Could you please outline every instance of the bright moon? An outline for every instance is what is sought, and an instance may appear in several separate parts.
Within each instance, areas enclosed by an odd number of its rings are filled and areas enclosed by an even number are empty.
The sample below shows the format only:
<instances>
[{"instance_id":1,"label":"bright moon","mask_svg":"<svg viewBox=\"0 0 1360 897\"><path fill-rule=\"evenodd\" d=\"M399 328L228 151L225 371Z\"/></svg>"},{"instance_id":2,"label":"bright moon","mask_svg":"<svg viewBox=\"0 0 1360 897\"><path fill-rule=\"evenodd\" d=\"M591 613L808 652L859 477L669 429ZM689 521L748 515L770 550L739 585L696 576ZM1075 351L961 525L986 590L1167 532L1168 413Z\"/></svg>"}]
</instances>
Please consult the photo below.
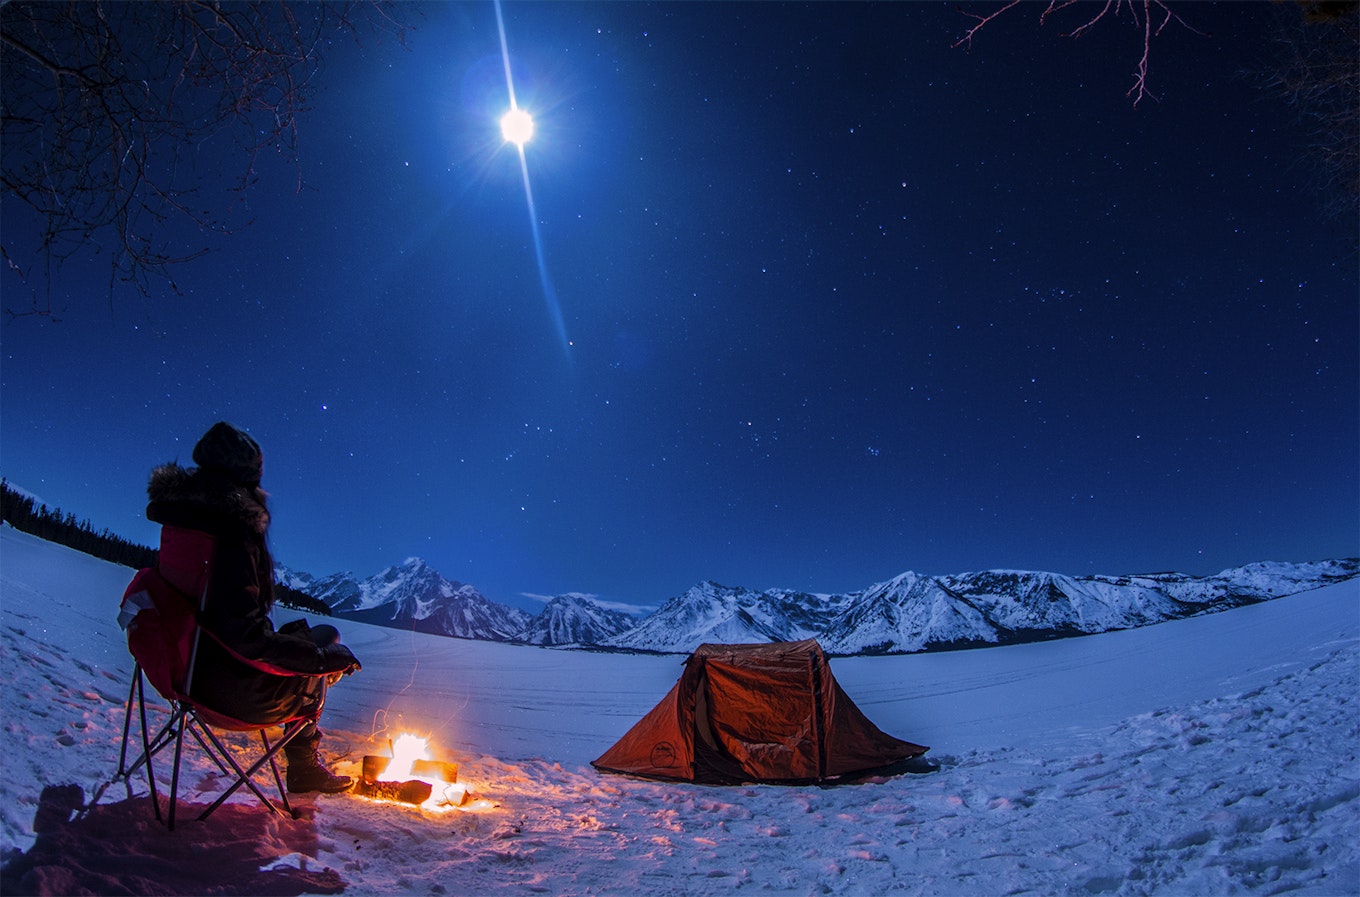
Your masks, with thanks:
<instances>
[{"instance_id":1,"label":"bright moon","mask_svg":"<svg viewBox=\"0 0 1360 897\"><path fill-rule=\"evenodd\" d=\"M502 134L505 140L522 146L530 140L534 132L534 123L532 118L525 110L518 108L512 108L500 120Z\"/></svg>"}]
</instances>

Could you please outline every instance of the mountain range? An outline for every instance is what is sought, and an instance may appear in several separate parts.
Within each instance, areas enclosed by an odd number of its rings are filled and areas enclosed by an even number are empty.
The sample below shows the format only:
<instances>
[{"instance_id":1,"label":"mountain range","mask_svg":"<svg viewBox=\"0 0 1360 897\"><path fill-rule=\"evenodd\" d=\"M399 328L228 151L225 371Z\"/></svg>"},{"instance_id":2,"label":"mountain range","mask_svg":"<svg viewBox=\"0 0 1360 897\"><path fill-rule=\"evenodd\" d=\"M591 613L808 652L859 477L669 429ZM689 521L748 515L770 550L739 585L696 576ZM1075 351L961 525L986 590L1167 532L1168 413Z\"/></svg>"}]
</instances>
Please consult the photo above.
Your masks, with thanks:
<instances>
[{"instance_id":1,"label":"mountain range","mask_svg":"<svg viewBox=\"0 0 1360 897\"><path fill-rule=\"evenodd\" d=\"M703 582L666 602L642 619L609 608L587 595L571 593L553 597L537 615L490 601L471 585L447 580L418 557L361 580L346 572L320 578L278 567L277 580L325 602L336 617L453 637L544 645L687 653L702 643L752 643L817 638L828 652L840 655L902 653L1021 642L1129 628L1251 604L1313 589L1360 575L1360 558L1299 563L1260 562L1202 577L1176 573L1073 576L1044 572L996 570L939 577L908 572L860 591L830 596L775 588L762 591Z\"/></svg>"},{"instance_id":2,"label":"mountain range","mask_svg":"<svg viewBox=\"0 0 1360 897\"><path fill-rule=\"evenodd\" d=\"M318 579L282 568L276 569L276 580L326 602L336 617L433 634L494 641L513 641L535 619L528 612L490 601L473 586L446 579L421 559L414 557L363 580L358 580L348 573L341 573Z\"/></svg>"}]
</instances>

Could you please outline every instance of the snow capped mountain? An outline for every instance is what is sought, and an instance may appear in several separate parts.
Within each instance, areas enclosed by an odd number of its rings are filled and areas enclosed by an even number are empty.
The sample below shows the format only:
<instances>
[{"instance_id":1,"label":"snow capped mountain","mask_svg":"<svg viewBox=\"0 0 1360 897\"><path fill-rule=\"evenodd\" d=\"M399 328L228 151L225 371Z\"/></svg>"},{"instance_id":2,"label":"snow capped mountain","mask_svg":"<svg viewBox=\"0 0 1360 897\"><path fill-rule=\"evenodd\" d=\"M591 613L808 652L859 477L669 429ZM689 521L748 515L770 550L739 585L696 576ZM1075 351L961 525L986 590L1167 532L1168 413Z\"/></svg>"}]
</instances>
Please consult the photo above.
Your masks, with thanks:
<instances>
[{"instance_id":1,"label":"snow capped mountain","mask_svg":"<svg viewBox=\"0 0 1360 897\"><path fill-rule=\"evenodd\" d=\"M637 620L631 615L603 607L588 596L577 593L569 593L552 598L540 613L532 618L516 636L515 640L537 645L587 645L596 644L630 629L636 625Z\"/></svg>"},{"instance_id":2,"label":"snow capped mountain","mask_svg":"<svg viewBox=\"0 0 1360 897\"><path fill-rule=\"evenodd\" d=\"M760 594L746 589L727 587L708 580L669 600L632 630L603 642L605 646L681 652L692 650L700 642L751 643L790 640L790 626L771 625L767 613L751 614L760 600Z\"/></svg>"},{"instance_id":3,"label":"snow capped mountain","mask_svg":"<svg viewBox=\"0 0 1360 897\"><path fill-rule=\"evenodd\" d=\"M537 616L488 600L473 586L447 580L420 558L409 558L404 562L361 581L348 572L316 577L278 566L275 580L324 601L337 617L441 635L497 641L519 641L541 645L594 644L633 627L638 620L628 614L607 609L584 594L571 593L553 598Z\"/></svg>"},{"instance_id":4,"label":"snow capped mountain","mask_svg":"<svg viewBox=\"0 0 1360 897\"><path fill-rule=\"evenodd\" d=\"M276 583L304 592L313 593L318 579L309 573L294 570L284 565L276 562L274 566L274 578Z\"/></svg>"},{"instance_id":5,"label":"snow capped mountain","mask_svg":"<svg viewBox=\"0 0 1360 897\"><path fill-rule=\"evenodd\" d=\"M1044 572L987 571L940 578L940 585L982 613L998 630L1019 633L1038 631L1060 634L1089 633L1140 626L1186 615L1185 605L1171 596L1165 587L1152 580L1115 582L1100 578L1079 578Z\"/></svg>"},{"instance_id":6,"label":"snow capped mountain","mask_svg":"<svg viewBox=\"0 0 1360 897\"><path fill-rule=\"evenodd\" d=\"M1209 601L1216 603L1235 602L1232 606L1265 600L1320 587L1352 578L1360 574L1360 559L1351 558L1301 563L1259 562L1225 570L1215 575L1198 580L1189 580L1191 585L1186 594L1176 593L1186 585L1179 582L1168 590L1179 600L1190 602Z\"/></svg>"},{"instance_id":7,"label":"snow capped mountain","mask_svg":"<svg viewBox=\"0 0 1360 897\"><path fill-rule=\"evenodd\" d=\"M339 574L315 580L305 591L326 602L337 617L449 636L503 641L512 639L531 619L526 612L490 601L473 586L447 580L421 559L414 557L359 582L349 574Z\"/></svg>"},{"instance_id":8,"label":"snow capped mountain","mask_svg":"<svg viewBox=\"0 0 1360 897\"><path fill-rule=\"evenodd\" d=\"M761 592L704 583L671 600L633 629L603 643L613 647L686 653L704 642L754 642L816 637L827 651L838 654L894 653L1015 642L1132 628L1295 594L1360 575L1360 559L1347 559L1299 564L1266 562L1227 570L1208 578L1172 573L1120 576L1071 577L1055 573L999 570L935 577L908 572L860 592L837 596L809 596L801 593Z\"/></svg>"},{"instance_id":9,"label":"snow capped mountain","mask_svg":"<svg viewBox=\"0 0 1360 897\"><path fill-rule=\"evenodd\" d=\"M702 642L735 644L799 640L816 634L843 608L840 599L787 590L769 590L761 592L739 587L728 587L708 580L673 598L631 630L601 643L605 646L656 651L688 652Z\"/></svg>"},{"instance_id":10,"label":"snow capped mountain","mask_svg":"<svg viewBox=\"0 0 1360 897\"><path fill-rule=\"evenodd\" d=\"M358 581L352 573L338 573L323 577L317 577L307 573L294 570L276 562L274 570L276 583L305 593L324 602L334 610L338 608L354 608L359 606L363 599L360 593Z\"/></svg>"},{"instance_id":11,"label":"snow capped mountain","mask_svg":"<svg viewBox=\"0 0 1360 897\"><path fill-rule=\"evenodd\" d=\"M536 615L490 601L472 586L447 580L417 557L362 581L347 573L318 578L279 567L278 580L326 602L338 617L456 637L547 645L583 645L686 654L702 643L756 643L816 638L834 654L878 654L1008 643L1131 628L1277 598L1360 576L1360 558L1298 563L1262 562L1229 569L1205 578L1176 573L1076 577L1047 572L996 570L935 577L908 572L859 592L828 596L775 588L763 591L704 582L665 602L657 611L640 621L576 592L555 597Z\"/></svg>"},{"instance_id":12,"label":"snow capped mountain","mask_svg":"<svg viewBox=\"0 0 1360 897\"><path fill-rule=\"evenodd\" d=\"M959 646L978 643L994 643L999 640L997 628L982 612L934 578L907 572L890 581L872 586L837 617L819 638L828 652L845 654L917 651L928 646Z\"/></svg>"},{"instance_id":13,"label":"snow capped mountain","mask_svg":"<svg viewBox=\"0 0 1360 897\"><path fill-rule=\"evenodd\" d=\"M772 589L762 593L767 604L787 617L798 632L822 633L833 620L846 611L856 595L836 595L816 594L790 590Z\"/></svg>"}]
</instances>

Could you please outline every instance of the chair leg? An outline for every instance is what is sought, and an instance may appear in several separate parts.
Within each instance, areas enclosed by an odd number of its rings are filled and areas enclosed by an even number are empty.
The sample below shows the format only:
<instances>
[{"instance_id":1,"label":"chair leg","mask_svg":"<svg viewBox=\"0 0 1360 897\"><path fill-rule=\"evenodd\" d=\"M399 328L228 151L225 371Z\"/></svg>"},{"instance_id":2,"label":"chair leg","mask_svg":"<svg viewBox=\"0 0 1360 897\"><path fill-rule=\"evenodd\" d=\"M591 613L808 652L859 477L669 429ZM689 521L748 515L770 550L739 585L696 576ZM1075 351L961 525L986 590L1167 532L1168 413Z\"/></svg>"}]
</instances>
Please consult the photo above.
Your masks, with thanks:
<instances>
[{"instance_id":1,"label":"chair leg","mask_svg":"<svg viewBox=\"0 0 1360 897\"><path fill-rule=\"evenodd\" d=\"M181 762L184 731L190 724L186 717L176 732L174 762L172 772L168 814L168 830L173 831L176 812L177 794L177 788Z\"/></svg>"},{"instance_id":2,"label":"chair leg","mask_svg":"<svg viewBox=\"0 0 1360 897\"><path fill-rule=\"evenodd\" d=\"M128 773L126 766L127 752L134 702L137 691L137 686L141 676L140 664L135 664L130 684L129 693L125 707L125 715L119 761L116 777L125 777Z\"/></svg>"},{"instance_id":3,"label":"chair leg","mask_svg":"<svg viewBox=\"0 0 1360 897\"><path fill-rule=\"evenodd\" d=\"M173 832L176 823L179 778L182 764L184 738L187 731L212 760L222 774L236 777L231 786L198 816L204 820L243 785L247 786L263 804L273 812L289 816L294 815L277 761L277 755L307 727L309 720L296 720L286 726L279 740L271 744L265 729L259 730L264 754L247 769L243 769L211 728L198 719L190 705L171 700L169 721L152 737L145 699L145 678L139 663L134 668L127 701L117 771L112 781L125 780L132 795L130 779L144 764L155 818ZM162 814L153 758L173 742L174 750L167 813ZM277 803L265 794L252 779L268 763L278 794ZM129 762L129 753L134 711L140 724L141 754Z\"/></svg>"},{"instance_id":4,"label":"chair leg","mask_svg":"<svg viewBox=\"0 0 1360 897\"><path fill-rule=\"evenodd\" d=\"M284 812L257 787L252 778L266 763L272 763L277 754L307 726L308 720L298 720L289 724L280 740L268 748L264 755L255 761L248 770L242 770L222 745L210 728L203 726L204 732L223 754L236 771L238 776L235 782L199 815L199 820L205 819L233 794L240 786L245 785L255 794L257 798L274 812L284 816ZM275 768L276 781L279 779ZM286 796L283 801L287 807Z\"/></svg>"},{"instance_id":5,"label":"chair leg","mask_svg":"<svg viewBox=\"0 0 1360 897\"><path fill-rule=\"evenodd\" d=\"M102 795L105 787L121 780L126 784L129 796L133 796L129 777L144 763L148 764L149 783L155 815L160 822L159 804L156 798L154 777L150 777L150 758L154 752L151 747L152 743L158 742L164 731L152 742L147 740L147 725L142 688L142 670L139 663L135 663L133 673L130 678L129 693L125 705L125 715L117 770L111 780L97 791L87 807L92 807ZM128 751L134 708L138 711L141 724L142 754L128 767Z\"/></svg>"},{"instance_id":6,"label":"chair leg","mask_svg":"<svg viewBox=\"0 0 1360 897\"><path fill-rule=\"evenodd\" d=\"M200 723L195 726L191 726L188 730L208 757L212 759L215 764L223 775L231 775L233 772L223 760L223 756L230 756L225 754L225 748L219 743L216 749L200 733L200 727L205 731L209 731Z\"/></svg>"},{"instance_id":7,"label":"chair leg","mask_svg":"<svg viewBox=\"0 0 1360 897\"><path fill-rule=\"evenodd\" d=\"M140 711L144 753L147 771L148 783L157 822L163 822L161 814L152 761L155 752L151 747L151 743L148 739L148 725L145 706L144 692L139 679L138 700ZM163 735L168 737L171 731L169 727L175 722L176 717L172 711L171 720L157 737L157 743Z\"/></svg>"},{"instance_id":8,"label":"chair leg","mask_svg":"<svg viewBox=\"0 0 1360 897\"><path fill-rule=\"evenodd\" d=\"M175 716L148 742L144 739L143 751L121 775L125 777L130 776L138 770L144 764L148 763L147 757L156 755L165 747L171 743L180 719L179 716Z\"/></svg>"},{"instance_id":9,"label":"chair leg","mask_svg":"<svg viewBox=\"0 0 1360 897\"><path fill-rule=\"evenodd\" d=\"M172 707L171 717L164 726L154 737L150 737L150 727L145 706L144 679L140 665L135 665L127 703L125 710L125 721L118 769L113 780L123 779L129 786L129 795L131 795L130 777L145 763L147 770L147 780L156 820L163 823L152 758L169 744L182 720L182 711ZM129 765L127 757L134 707L140 723L142 748L141 754Z\"/></svg>"},{"instance_id":10,"label":"chair leg","mask_svg":"<svg viewBox=\"0 0 1360 897\"><path fill-rule=\"evenodd\" d=\"M263 747L269 759L269 765L284 809L289 816L295 815L287 797L286 789L276 761L277 755L276 750L271 748L265 730L261 728L260 733ZM290 737L286 729L284 735L286 739L285 744L296 736L296 732ZM297 731L300 732L302 727L299 727Z\"/></svg>"}]
</instances>

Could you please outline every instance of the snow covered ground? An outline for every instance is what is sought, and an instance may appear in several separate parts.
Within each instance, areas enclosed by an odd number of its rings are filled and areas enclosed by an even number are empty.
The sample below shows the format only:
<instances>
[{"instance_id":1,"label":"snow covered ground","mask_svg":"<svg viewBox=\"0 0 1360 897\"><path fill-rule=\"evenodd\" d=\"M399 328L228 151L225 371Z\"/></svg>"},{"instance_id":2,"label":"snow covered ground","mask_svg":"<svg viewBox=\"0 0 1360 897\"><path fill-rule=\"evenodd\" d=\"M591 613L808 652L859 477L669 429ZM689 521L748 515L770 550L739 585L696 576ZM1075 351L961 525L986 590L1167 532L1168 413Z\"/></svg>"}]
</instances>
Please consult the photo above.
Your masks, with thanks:
<instances>
[{"instance_id":1,"label":"snow covered ground","mask_svg":"<svg viewBox=\"0 0 1360 897\"><path fill-rule=\"evenodd\" d=\"M3 664L3 893L686 894L1275 894L1360 894L1360 580L1217 614L1127 631L1037 644L937 654L833 660L836 677L868 716L890 734L931 746L942 771L831 787L717 787L667 784L598 774L587 765L662 697L680 673L680 658L563 651L454 640L350 623L342 631L366 668L331 691L323 747L347 773L401 728L431 735L438 758L460 763L460 777L485 799L444 814L341 796L297 799L302 818L282 821L240 798L203 823L184 821L173 834L155 826L145 797L110 787L95 810L73 819L71 810L112 776L131 662L113 617L130 571L5 528L0 533L0 660ZM187 752L189 801L216 778L204 759Z\"/></svg>"}]
</instances>

